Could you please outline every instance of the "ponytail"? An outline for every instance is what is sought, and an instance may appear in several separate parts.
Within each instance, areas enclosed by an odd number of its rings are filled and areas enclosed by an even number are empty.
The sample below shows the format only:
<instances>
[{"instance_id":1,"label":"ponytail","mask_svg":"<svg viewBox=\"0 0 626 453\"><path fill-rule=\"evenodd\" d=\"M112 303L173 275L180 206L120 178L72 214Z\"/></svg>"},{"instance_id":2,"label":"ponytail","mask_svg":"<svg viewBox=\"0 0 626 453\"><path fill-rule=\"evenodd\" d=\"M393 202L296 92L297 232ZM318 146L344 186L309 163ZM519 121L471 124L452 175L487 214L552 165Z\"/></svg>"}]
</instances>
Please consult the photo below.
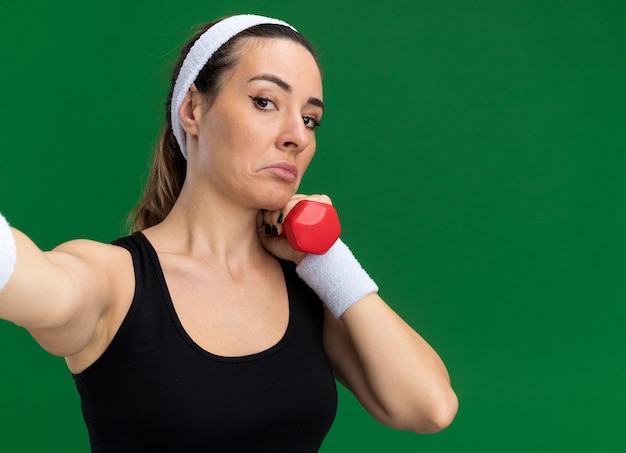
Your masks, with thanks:
<instances>
[{"instance_id":1,"label":"ponytail","mask_svg":"<svg viewBox=\"0 0 626 453\"><path fill-rule=\"evenodd\" d=\"M170 125L166 122L163 127L155 151L150 173L141 200L129 215L130 232L140 231L160 223L169 214L181 191L186 175L186 161L182 154L174 136Z\"/></svg>"}]
</instances>

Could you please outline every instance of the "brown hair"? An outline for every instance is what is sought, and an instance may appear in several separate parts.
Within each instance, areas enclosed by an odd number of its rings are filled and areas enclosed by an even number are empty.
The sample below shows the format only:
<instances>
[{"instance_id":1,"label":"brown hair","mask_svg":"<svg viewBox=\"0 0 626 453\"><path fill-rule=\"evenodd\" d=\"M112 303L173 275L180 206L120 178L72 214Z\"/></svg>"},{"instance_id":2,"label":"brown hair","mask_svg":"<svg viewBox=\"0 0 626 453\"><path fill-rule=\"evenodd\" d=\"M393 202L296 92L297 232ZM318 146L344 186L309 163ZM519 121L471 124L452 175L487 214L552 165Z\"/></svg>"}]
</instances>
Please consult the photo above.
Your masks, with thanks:
<instances>
[{"instance_id":1,"label":"brown hair","mask_svg":"<svg viewBox=\"0 0 626 453\"><path fill-rule=\"evenodd\" d=\"M179 195L185 180L187 163L173 133L170 118L170 113L174 84L184 60L196 40L206 31L218 21L202 25L183 47L181 54L174 68L169 92L166 103L165 119L155 151L149 176L141 199L129 216L130 231L135 232L160 223L169 214ZM201 71L195 81L196 88L207 97L207 106L211 105L219 90L224 73L236 64L241 40L246 37L289 39L302 45L317 59L316 53L310 42L299 33L286 26L271 24L261 24L246 29L229 40L215 52Z\"/></svg>"}]
</instances>

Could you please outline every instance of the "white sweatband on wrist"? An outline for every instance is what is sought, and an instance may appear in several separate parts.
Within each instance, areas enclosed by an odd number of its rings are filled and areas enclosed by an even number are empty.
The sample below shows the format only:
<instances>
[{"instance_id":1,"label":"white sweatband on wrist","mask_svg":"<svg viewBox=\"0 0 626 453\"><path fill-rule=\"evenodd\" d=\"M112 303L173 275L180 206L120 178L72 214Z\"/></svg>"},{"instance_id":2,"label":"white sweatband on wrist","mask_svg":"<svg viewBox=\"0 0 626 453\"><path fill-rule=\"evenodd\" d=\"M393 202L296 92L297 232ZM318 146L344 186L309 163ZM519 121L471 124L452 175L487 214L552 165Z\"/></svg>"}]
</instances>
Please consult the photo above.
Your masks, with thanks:
<instances>
[{"instance_id":1,"label":"white sweatband on wrist","mask_svg":"<svg viewBox=\"0 0 626 453\"><path fill-rule=\"evenodd\" d=\"M171 120L172 130L184 157L187 158L185 138L186 134L179 122L179 111L187 92L211 57L219 48L236 35L247 29L257 25L268 24L282 25L297 31L292 26L280 20L257 15L246 14L232 16L224 19L212 26L197 39L189 51L182 64L175 83L171 103Z\"/></svg>"},{"instance_id":2,"label":"white sweatband on wrist","mask_svg":"<svg viewBox=\"0 0 626 453\"><path fill-rule=\"evenodd\" d=\"M339 319L345 311L358 301L369 294L377 292L379 288L363 268L346 245L339 238L332 247L323 255L308 254L295 269L300 277L321 299L335 318Z\"/></svg>"},{"instance_id":3,"label":"white sweatband on wrist","mask_svg":"<svg viewBox=\"0 0 626 453\"><path fill-rule=\"evenodd\" d=\"M5 218L0 213L0 291L3 289L13 272L16 260L16 247L13 235Z\"/></svg>"}]
</instances>

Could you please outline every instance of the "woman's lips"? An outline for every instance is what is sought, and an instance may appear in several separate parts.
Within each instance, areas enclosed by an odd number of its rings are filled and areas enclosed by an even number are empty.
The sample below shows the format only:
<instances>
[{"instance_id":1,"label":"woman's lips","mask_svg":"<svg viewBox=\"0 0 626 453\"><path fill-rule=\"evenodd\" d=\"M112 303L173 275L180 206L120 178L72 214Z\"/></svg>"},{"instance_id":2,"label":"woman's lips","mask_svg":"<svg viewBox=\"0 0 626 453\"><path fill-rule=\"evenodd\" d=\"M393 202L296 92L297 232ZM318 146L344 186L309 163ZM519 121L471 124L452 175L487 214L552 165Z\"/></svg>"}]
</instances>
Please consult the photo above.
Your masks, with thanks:
<instances>
[{"instance_id":1,"label":"woman's lips","mask_svg":"<svg viewBox=\"0 0 626 453\"><path fill-rule=\"evenodd\" d=\"M278 162L267 166L263 169L267 170L276 176L288 182L292 182L296 181L298 174L298 169L295 165L288 162Z\"/></svg>"}]
</instances>

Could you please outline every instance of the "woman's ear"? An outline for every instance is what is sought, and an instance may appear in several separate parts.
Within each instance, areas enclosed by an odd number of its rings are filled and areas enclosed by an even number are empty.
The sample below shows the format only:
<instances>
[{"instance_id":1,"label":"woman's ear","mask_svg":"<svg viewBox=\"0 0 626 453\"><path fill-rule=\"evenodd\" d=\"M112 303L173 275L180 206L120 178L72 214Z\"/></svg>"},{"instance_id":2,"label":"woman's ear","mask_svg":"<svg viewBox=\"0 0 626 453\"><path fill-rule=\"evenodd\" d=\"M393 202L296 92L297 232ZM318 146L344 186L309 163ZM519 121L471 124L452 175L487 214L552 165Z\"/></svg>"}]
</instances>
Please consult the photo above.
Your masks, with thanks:
<instances>
[{"instance_id":1,"label":"woman's ear","mask_svg":"<svg viewBox=\"0 0 626 453\"><path fill-rule=\"evenodd\" d=\"M184 99L178 112L180 125L188 135L197 136L198 134L198 127L199 119L198 114L202 111L198 107L199 93L194 83L192 84Z\"/></svg>"}]
</instances>

